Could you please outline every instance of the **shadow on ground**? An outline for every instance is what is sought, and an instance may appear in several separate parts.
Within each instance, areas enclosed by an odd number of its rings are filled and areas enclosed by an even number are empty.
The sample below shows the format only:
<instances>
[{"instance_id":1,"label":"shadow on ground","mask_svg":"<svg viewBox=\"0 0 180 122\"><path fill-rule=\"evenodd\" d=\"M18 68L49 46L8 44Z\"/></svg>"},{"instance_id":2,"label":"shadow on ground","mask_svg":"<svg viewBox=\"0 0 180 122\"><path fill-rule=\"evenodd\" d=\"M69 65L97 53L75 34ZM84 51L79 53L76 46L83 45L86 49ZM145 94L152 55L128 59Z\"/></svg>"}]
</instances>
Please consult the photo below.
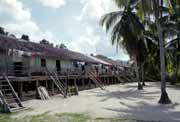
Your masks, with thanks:
<instances>
[{"instance_id":1,"label":"shadow on ground","mask_svg":"<svg viewBox=\"0 0 180 122\"><path fill-rule=\"evenodd\" d=\"M103 108L109 111L116 112L120 117L137 119L142 120L150 120L164 122L180 122L180 110L179 103L176 103L168 105L161 105L157 103L158 100L160 96L160 93L159 86L155 84L151 85L148 85L150 86L144 88L144 90L138 91L135 85L125 85L123 89L119 88L119 91L105 92L107 93L101 92L96 92L97 96L98 97L102 98L101 101L102 102L111 99L115 99L119 100L119 104L121 104L115 108L115 109L111 107ZM174 89L173 88L174 87L170 87L170 88ZM174 88L175 89L177 89L178 88ZM179 102L180 102L180 101L176 101ZM127 91L126 89L127 87Z\"/></svg>"},{"instance_id":2,"label":"shadow on ground","mask_svg":"<svg viewBox=\"0 0 180 122\"><path fill-rule=\"evenodd\" d=\"M126 103L121 103L119 104L123 105L127 107L127 109L121 109L103 108L109 111L117 112L119 116L126 118L133 118L143 120L150 120L164 122L180 122L180 111L176 111L174 110L178 105L177 103L169 105L161 105L157 104L155 105L149 104L145 102L140 102L139 101L138 106L127 105Z\"/></svg>"},{"instance_id":3,"label":"shadow on ground","mask_svg":"<svg viewBox=\"0 0 180 122\"><path fill-rule=\"evenodd\" d=\"M106 92L96 91L92 91L92 93L95 93L97 97L102 97L101 101L105 101L112 98L116 98L122 100L120 99L127 100L133 100L138 98L143 100L147 100L150 99L148 100L157 99L160 95L160 90L150 91L151 92L144 90L137 90L137 86L135 85L126 85L122 86L125 87L123 88L128 90L123 90L122 91L120 87L118 91L110 91L106 90ZM148 89L147 87L144 89ZM148 87L150 87L149 85ZM155 87L154 85L153 87Z\"/></svg>"}]
</instances>

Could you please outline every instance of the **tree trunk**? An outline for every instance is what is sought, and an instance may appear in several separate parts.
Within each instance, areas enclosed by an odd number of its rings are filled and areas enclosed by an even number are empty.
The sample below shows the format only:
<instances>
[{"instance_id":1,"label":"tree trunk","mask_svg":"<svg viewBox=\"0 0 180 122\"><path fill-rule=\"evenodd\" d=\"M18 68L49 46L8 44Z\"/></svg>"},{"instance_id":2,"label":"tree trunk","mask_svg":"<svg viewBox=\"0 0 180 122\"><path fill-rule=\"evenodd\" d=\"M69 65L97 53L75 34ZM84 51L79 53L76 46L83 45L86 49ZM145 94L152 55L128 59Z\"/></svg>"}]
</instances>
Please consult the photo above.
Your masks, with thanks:
<instances>
[{"instance_id":1,"label":"tree trunk","mask_svg":"<svg viewBox=\"0 0 180 122\"><path fill-rule=\"evenodd\" d=\"M136 79L138 83L138 90L142 90L143 88L140 81L139 72L137 60L137 57L135 60L135 69Z\"/></svg>"},{"instance_id":2,"label":"tree trunk","mask_svg":"<svg viewBox=\"0 0 180 122\"><path fill-rule=\"evenodd\" d=\"M166 91L166 77L165 62L165 52L164 45L163 34L160 24L156 18L156 24L158 32L159 39L160 53L160 60L161 76L161 96L159 102L161 104L170 104L171 102L171 100L170 100Z\"/></svg>"},{"instance_id":3,"label":"tree trunk","mask_svg":"<svg viewBox=\"0 0 180 122\"><path fill-rule=\"evenodd\" d=\"M144 75L144 63L142 63L141 66L141 75L142 85L145 86Z\"/></svg>"}]
</instances>

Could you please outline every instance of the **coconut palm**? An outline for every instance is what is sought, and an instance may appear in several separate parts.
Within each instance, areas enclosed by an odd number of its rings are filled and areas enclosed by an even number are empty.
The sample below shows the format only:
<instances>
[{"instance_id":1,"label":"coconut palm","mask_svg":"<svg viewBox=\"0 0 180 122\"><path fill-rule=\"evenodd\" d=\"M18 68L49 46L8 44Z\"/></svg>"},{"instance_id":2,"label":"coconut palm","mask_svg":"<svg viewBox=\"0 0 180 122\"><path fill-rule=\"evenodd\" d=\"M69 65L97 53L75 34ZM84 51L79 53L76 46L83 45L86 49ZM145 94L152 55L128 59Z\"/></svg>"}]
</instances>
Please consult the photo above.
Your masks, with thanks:
<instances>
[{"instance_id":1,"label":"coconut palm","mask_svg":"<svg viewBox=\"0 0 180 122\"><path fill-rule=\"evenodd\" d=\"M159 18L162 18L163 17L163 13L162 10L159 9L160 6L163 6L164 0L153 0L153 8L154 12L155 22L157 28L159 41L160 53L160 60L161 76L161 96L159 102L159 103L163 104L167 104L171 103L171 100L170 100L166 91L166 76L165 61L165 54L164 41L165 43L163 35L163 29L159 20Z\"/></svg>"},{"instance_id":2,"label":"coconut palm","mask_svg":"<svg viewBox=\"0 0 180 122\"><path fill-rule=\"evenodd\" d=\"M126 49L127 52L134 61L135 65L136 81L137 79L138 85L138 89L142 89L142 86L140 82L139 71L139 66L141 62L141 56L145 50L144 51L145 46L143 33L144 31L145 30L143 25L134 11L134 8L133 3L135 6L135 2L131 1L133 0L125 1L122 0L122 2L124 2L123 10L118 11L109 13L104 16L103 17L101 21L102 26L106 28L107 32L111 32L111 39L112 45L116 45L118 47L119 45Z\"/></svg>"},{"instance_id":3,"label":"coconut palm","mask_svg":"<svg viewBox=\"0 0 180 122\"><path fill-rule=\"evenodd\" d=\"M115 27L114 25L113 28L117 28L119 29L115 29L119 32L113 31L112 32L112 42L114 45L115 41L118 46L119 42L125 42L120 44L125 44L124 46L127 50L130 55L134 57L135 57L135 62L137 62L137 52L139 51L133 53L133 52L130 51L128 46L126 44L134 45L132 42L137 42L129 38L131 38L131 35L133 35L136 33L137 36L134 36L138 38L140 37L140 39L143 35L134 31L131 31L130 35L128 30L135 29L129 28L131 24L129 23L133 23L135 25L132 27L135 27L140 30L139 32L142 32L142 30L140 27L141 26L136 26L136 24L132 22L127 23L126 22L127 26L122 26L121 22L122 23L124 24L122 20L125 19L122 17L126 14L128 17L127 12L132 13L133 9L134 10L137 12L132 14L138 18L137 15L143 20L146 18L144 17L152 16L148 18L151 20L153 20L154 25L157 30L156 32L158 37L160 54L160 59L161 79L161 97L159 101L159 103L166 104L171 103L171 102L166 91L166 79L165 60L164 38L163 31L163 27L162 27L160 19L164 17L167 13L164 14L164 12L168 12L169 8L167 8L164 6L164 2L166 1L167 2L168 0L115 0L116 4L121 8L125 10L124 11L114 12L111 13L106 15L103 20L102 23L106 23L106 28L108 31L111 26L115 23ZM130 42L129 43L129 44L127 42L128 39L132 41ZM128 35L129 35L128 38L123 38L127 36ZM128 32L128 33L123 32L125 31ZM138 21L139 23L139 19L137 19ZM103 21L106 20L106 22ZM178 0L174 0L176 1Z\"/></svg>"},{"instance_id":4,"label":"coconut palm","mask_svg":"<svg viewBox=\"0 0 180 122\"><path fill-rule=\"evenodd\" d=\"M146 16L150 15L153 16L154 20L154 23L156 27L157 31L158 38L159 42L160 58L160 62L161 76L161 96L159 102L159 103L166 104L171 103L171 102L166 91L166 78L165 61L165 57L164 40L163 29L162 24L160 20L169 13L167 13L169 9L165 6L164 2L166 2L169 0L138 0L137 5L136 4L138 13L142 13L144 14L140 14ZM146 6L146 9L143 8L143 2ZM115 1L119 1L121 0L117 0Z\"/></svg>"},{"instance_id":5,"label":"coconut palm","mask_svg":"<svg viewBox=\"0 0 180 122\"><path fill-rule=\"evenodd\" d=\"M176 34L174 34L178 36L177 37L169 42L167 46L168 50L170 48L172 53L174 56L174 58L171 58L175 60L171 60L174 62L175 71L174 75L174 79L175 81L178 73L179 64L180 56L180 20L179 22L180 16L180 1L178 0L170 0L168 3L168 5L170 9L170 23L171 21L170 25L172 25L171 27L171 31L172 29L174 33L175 30ZM173 85L175 82L174 80Z\"/></svg>"}]
</instances>

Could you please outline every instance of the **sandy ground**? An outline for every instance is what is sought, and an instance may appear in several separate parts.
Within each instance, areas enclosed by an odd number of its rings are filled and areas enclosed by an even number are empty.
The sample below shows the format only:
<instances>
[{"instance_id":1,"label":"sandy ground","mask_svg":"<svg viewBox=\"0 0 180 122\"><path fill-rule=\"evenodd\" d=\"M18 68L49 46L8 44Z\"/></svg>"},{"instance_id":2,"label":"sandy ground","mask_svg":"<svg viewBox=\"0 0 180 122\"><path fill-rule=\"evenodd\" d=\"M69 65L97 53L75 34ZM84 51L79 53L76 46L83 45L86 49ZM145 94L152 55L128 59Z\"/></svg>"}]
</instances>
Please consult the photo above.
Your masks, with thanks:
<instances>
[{"instance_id":1,"label":"sandy ground","mask_svg":"<svg viewBox=\"0 0 180 122\"><path fill-rule=\"evenodd\" d=\"M17 116L33 115L40 114L45 112L56 113L66 113L64 112L73 113L85 113L93 117L101 117L114 118L112 117L130 118L140 120L150 120L166 122L180 122L180 88L169 86L167 90L171 99L174 103L170 105L161 105L157 103L160 97L160 86L156 83L148 83L146 87L142 91L138 91L136 87L138 85L135 83L128 83L130 84L106 86L104 91L98 88L84 91L80 91L79 96L74 96L64 99L60 96L55 96L50 99L46 101L36 100L32 100L22 103L27 107L33 109L18 113Z\"/></svg>"}]
</instances>

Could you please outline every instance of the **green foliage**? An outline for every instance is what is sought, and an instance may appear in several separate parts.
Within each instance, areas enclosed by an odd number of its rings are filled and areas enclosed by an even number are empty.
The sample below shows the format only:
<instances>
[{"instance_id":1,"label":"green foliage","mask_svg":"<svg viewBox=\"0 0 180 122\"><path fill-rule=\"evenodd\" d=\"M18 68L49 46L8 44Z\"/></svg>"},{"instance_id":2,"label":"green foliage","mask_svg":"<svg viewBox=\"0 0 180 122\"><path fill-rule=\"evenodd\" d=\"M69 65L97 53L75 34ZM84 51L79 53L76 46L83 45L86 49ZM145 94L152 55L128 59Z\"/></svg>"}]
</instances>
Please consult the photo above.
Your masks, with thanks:
<instances>
[{"instance_id":1,"label":"green foliage","mask_svg":"<svg viewBox=\"0 0 180 122\"><path fill-rule=\"evenodd\" d=\"M125 119L117 118L95 118L95 119L88 116L84 114L70 113L57 114L53 115L54 114L43 113L45 114L36 115L32 116L28 116L16 118L9 115L4 115L6 114L2 115L1 113L0 118L0 122L142 122L144 121L136 120Z\"/></svg>"},{"instance_id":2,"label":"green foliage","mask_svg":"<svg viewBox=\"0 0 180 122\"><path fill-rule=\"evenodd\" d=\"M168 47L165 45L167 49L166 58L166 63L167 75L175 74L177 81L178 79L178 74L180 55L180 15L180 4L179 0L114 0L117 5L121 11L112 12L107 14L102 18L101 23L106 29L106 30L111 32L111 41L113 45L121 46L127 51L131 58L136 57L139 64L144 63L145 75L154 79L160 79L160 56L159 52L160 52L159 48L164 48L159 46L159 41L166 43L167 40L170 40ZM162 29L163 36L160 39L160 32L157 28ZM169 39L173 37L177 37L175 42ZM169 46L172 49L169 52ZM158 22L160 26L156 26ZM161 57L162 60L162 54Z\"/></svg>"}]
</instances>

